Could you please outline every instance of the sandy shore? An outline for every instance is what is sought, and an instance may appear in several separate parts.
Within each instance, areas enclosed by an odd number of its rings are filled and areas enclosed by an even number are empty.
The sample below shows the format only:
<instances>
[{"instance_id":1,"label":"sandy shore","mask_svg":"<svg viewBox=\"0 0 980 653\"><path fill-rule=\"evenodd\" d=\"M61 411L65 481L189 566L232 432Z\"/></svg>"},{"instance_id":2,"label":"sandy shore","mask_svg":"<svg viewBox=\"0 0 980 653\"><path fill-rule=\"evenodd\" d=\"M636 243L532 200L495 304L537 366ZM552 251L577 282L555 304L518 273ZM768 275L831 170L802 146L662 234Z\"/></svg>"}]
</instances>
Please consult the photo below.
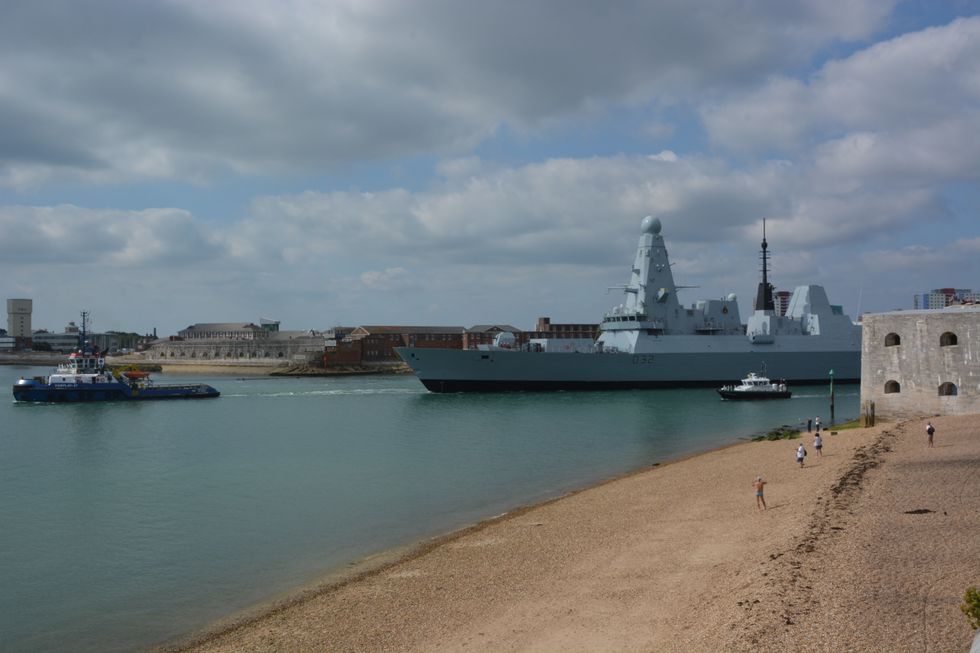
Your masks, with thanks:
<instances>
[{"instance_id":1,"label":"sandy shore","mask_svg":"<svg viewBox=\"0 0 980 653\"><path fill-rule=\"evenodd\" d=\"M967 585L980 585L980 416L936 418L936 447L925 447L924 420L842 432L825 437L824 456L817 456L806 433L803 440L811 452L803 469L794 463L795 441L745 443L642 472L494 520L424 546L400 560L340 584L327 585L279 605L264 614L204 636L184 651L219 651L968 651L973 634L959 607ZM757 510L751 482L764 475L769 510Z\"/></svg>"}]
</instances>

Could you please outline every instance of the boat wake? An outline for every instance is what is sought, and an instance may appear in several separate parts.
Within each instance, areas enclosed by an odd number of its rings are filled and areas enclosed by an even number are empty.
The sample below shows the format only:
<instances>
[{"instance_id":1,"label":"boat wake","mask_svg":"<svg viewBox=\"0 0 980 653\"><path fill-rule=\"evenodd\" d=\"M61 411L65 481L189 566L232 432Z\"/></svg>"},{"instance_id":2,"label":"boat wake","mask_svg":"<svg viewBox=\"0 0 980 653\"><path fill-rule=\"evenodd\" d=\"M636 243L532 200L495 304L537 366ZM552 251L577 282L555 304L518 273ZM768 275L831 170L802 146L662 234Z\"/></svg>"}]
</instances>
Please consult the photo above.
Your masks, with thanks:
<instances>
[{"instance_id":1,"label":"boat wake","mask_svg":"<svg viewBox=\"0 0 980 653\"><path fill-rule=\"evenodd\" d=\"M369 388L355 389L346 389L294 391L260 393L226 393L222 396L229 398L283 397L326 396L395 395L416 395L427 394L427 390L410 388L393 388L373 389Z\"/></svg>"}]
</instances>

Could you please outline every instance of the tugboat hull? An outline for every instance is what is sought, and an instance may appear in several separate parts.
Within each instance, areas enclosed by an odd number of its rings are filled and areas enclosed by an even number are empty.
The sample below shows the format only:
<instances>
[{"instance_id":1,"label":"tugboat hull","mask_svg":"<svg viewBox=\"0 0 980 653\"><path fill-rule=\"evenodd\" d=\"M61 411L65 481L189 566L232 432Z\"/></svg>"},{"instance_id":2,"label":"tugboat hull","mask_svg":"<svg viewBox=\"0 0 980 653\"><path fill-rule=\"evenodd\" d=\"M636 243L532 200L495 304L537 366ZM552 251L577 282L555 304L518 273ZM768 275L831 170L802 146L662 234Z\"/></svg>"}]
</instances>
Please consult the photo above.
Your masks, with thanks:
<instances>
[{"instance_id":1,"label":"tugboat hull","mask_svg":"<svg viewBox=\"0 0 980 653\"><path fill-rule=\"evenodd\" d=\"M170 399L213 398L220 396L220 392L206 384L189 384L135 387L122 383L101 383L49 384L34 380L21 380L13 386L13 395L16 402L50 403L91 402Z\"/></svg>"}]
</instances>

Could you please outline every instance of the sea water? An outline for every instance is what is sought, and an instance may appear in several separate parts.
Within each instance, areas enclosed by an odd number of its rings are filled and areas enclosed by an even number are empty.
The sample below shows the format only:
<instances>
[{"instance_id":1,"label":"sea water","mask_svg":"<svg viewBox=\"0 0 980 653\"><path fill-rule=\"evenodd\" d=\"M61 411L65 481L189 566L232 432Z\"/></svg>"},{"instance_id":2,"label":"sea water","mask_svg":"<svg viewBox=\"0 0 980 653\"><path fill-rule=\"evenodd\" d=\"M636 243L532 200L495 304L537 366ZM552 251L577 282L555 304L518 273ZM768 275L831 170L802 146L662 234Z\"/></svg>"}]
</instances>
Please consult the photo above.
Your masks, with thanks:
<instances>
[{"instance_id":1,"label":"sea water","mask_svg":"<svg viewBox=\"0 0 980 653\"><path fill-rule=\"evenodd\" d=\"M0 651L127 651L174 640L219 619L306 585L363 557L449 531L526 504L542 501L632 470L745 439L782 424L794 426L817 415L829 423L829 388L798 387L789 401L722 402L713 390L657 390L573 393L431 394L412 376L365 376L330 378L156 377L158 382L206 382L223 392L219 399L79 404L15 404L8 390L17 377L46 373L45 369L4 366L0 372L8 396L0 410ZM835 396L838 420L857 416L858 386L838 386Z\"/></svg>"}]
</instances>

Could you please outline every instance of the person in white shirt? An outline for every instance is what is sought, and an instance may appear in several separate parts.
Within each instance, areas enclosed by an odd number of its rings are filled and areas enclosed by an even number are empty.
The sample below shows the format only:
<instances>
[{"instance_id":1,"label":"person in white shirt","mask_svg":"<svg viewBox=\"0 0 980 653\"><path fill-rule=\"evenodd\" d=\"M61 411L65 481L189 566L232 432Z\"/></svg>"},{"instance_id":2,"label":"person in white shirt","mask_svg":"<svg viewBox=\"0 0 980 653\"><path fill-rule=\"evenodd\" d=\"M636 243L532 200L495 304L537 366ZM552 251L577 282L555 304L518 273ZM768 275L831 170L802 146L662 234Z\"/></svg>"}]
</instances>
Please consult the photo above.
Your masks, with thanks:
<instances>
[{"instance_id":1,"label":"person in white shirt","mask_svg":"<svg viewBox=\"0 0 980 653\"><path fill-rule=\"evenodd\" d=\"M801 443L798 448L796 452L796 459L802 469L804 465L804 459L807 454L805 447L803 443Z\"/></svg>"}]
</instances>

